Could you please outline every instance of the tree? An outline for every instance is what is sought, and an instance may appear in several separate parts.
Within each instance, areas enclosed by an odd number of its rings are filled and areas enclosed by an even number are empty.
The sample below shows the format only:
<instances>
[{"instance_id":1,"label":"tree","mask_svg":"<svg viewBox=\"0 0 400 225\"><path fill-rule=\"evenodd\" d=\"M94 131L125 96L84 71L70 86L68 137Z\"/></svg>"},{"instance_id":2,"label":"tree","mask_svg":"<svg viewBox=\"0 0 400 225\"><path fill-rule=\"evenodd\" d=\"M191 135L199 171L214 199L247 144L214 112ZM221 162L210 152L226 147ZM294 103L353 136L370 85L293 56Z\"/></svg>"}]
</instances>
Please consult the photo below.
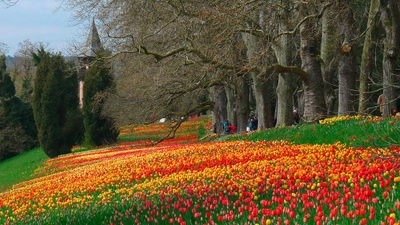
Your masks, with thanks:
<instances>
[{"instance_id":1,"label":"tree","mask_svg":"<svg viewBox=\"0 0 400 225\"><path fill-rule=\"evenodd\" d=\"M269 94L272 93L272 84L269 80L265 80L258 78L260 72L254 71L250 72L252 82L252 88L254 92L254 96L256 101L256 109L258 120L258 129L261 130L272 127L273 119L273 115L271 106L271 102L272 98L270 98ZM259 67L262 63L262 58L259 57L260 53L259 51L266 51L259 37L248 33L242 33L243 41L245 42L247 50L247 56L249 63L252 67Z\"/></svg>"},{"instance_id":2,"label":"tree","mask_svg":"<svg viewBox=\"0 0 400 225\"><path fill-rule=\"evenodd\" d=\"M117 59L128 58L127 54L131 55L135 62L140 63L147 61L152 61L146 66L158 68L164 73L160 76L152 74L158 78L156 84L160 89L157 93L163 93L163 97L159 98L156 104L161 107L153 107L159 109L164 105L167 108L157 111L158 116L161 111L171 115L168 108L172 101L165 105L163 99L168 98L178 102L185 96L180 93L199 94L217 85L225 85L238 94L242 93L241 87L245 88L249 85L236 85L241 83L241 76L245 76L249 69L241 70L247 66L242 54L238 54L242 49L235 47L241 44L238 40L240 28L246 27L244 21L245 15L240 15L241 24L235 24L236 14L230 10L238 7L235 1L227 5L223 3L207 3L207 7L201 8L202 3L192 1L182 4L176 1L166 3L156 2L151 9L147 7L148 3L137 1L129 2L129 7L123 7L123 10L118 12L121 17L117 20L108 17L107 8L100 3L89 13L94 13L105 25L103 31L111 39L110 46L115 48ZM237 105L228 112L233 112L239 107L240 116L243 126L239 126L239 130L247 124L248 105ZM68 5L80 13L90 3L85 1L68 1ZM188 112L193 112L204 108L204 104L196 106L192 105L187 112L180 111L171 113L184 115ZM250 92L245 90L240 102L246 102ZM146 70L142 70L142 75L137 77L136 84L139 77L146 80ZM115 5L125 5L124 1L114 1ZM208 108L213 108L213 103L209 101ZM174 84L173 91L167 89ZM254 6L249 4L249 10ZM221 11L212 9L218 7ZM149 104L155 102L147 100ZM134 26L127 25L132 22ZM153 110L148 112L153 115ZM227 16L230 20L224 20ZM190 105L191 101L185 101ZM158 85L163 82L164 86ZM79 14L81 19L83 14ZM246 79L247 84L250 79Z\"/></svg>"},{"instance_id":3,"label":"tree","mask_svg":"<svg viewBox=\"0 0 400 225\"><path fill-rule=\"evenodd\" d=\"M41 48L38 52L33 54L37 67L34 89L33 105L35 122L38 129L38 135L41 147L50 158L56 157L62 154L70 153L72 147L80 137L82 128L82 118L78 106L78 87L77 74L75 68L70 69L60 53L53 55Z\"/></svg>"},{"instance_id":4,"label":"tree","mask_svg":"<svg viewBox=\"0 0 400 225\"><path fill-rule=\"evenodd\" d=\"M338 115L341 116L352 114L356 114L354 113L357 112L355 95L356 81L356 67L357 67L355 59L356 51L356 46L354 42L357 30L355 26L354 15L352 10L349 4L350 1L343 0L338 4L339 10L338 10L342 15L338 21L341 27L342 39L342 45L341 47L342 51L339 57L338 77L339 83L339 98Z\"/></svg>"},{"instance_id":5,"label":"tree","mask_svg":"<svg viewBox=\"0 0 400 225\"><path fill-rule=\"evenodd\" d=\"M368 101L371 95L369 94L370 88L368 88L368 79L372 78L372 73L374 62L375 55L374 48L377 45L373 42L376 37L377 30L377 26L379 19L378 14L380 6L379 5L379 0L371 0L368 16L367 28L366 32L363 46L359 79L360 81L359 93L360 92L358 113L362 115L368 113L367 109Z\"/></svg>"},{"instance_id":6,"label":"tree","mask_svg":"<svg viewBox=\"0 0 400 225\"><path fill-rule=\"evenodd\" d=\"M113 79L110 68L105 61L99 60L94 63L89 69L85 75L83 94L83 108L85 132L85 144L91 146L97 146L106 144L115 143L119 134L119 129L115 126L113 118L101 114L105 100L105 95L106 91L111 92L114 87Z\"/></svg>"},{"instance_id":7,"label":"tree","mask_svg":"<svg viewBox=\"0 0 400 225\"><path fill-rule=\"evenodd\" d=\"M329 7L322 16L321 33L321 53L320 51L322 61L321 65L322 67L321 71L323 76L324 84L324 92L325 102L327 109L327 117L336 116L335 108L335 104L337 100L337 96L335 95L336 83L338 82L334 82L335 78L335 74L337 73L338 59L337 46L339 46L338 39L337 40L338 32L335 16L336 15L334 7Z\"/></svg>"},{"instance_id":8,"label":"tree","mask_svg":"<svg viewBox=\"0 0 400 225\"><path fill-rule=\"evenodd\" d=\"M368 21L367 14L353 9L365 10L368 3L364 1L330 0L297 1L289 0L245 1L241 0L201 2L172 0L167 2L157 1L153 2L117 0L107 4L101 1L70 0L66 2L68 8L75 11L78 21L95 16L101 20L100 29L114 53L110 58L126 62L122 69L124 77L130 75L135 85L128 86L119 97L133 102L144 111L135 109L133 113L124 112L124 116L139 118L146 122L145 113L163 116L171 114L184 116L188 112L192 112L197 107L187 107L188 111L184 112L173 102L182 100L184 93L196 94L205 91L212 92L213 87L223 87L227 101L221 101L221 98L211 98L208 107L216 109L228 108L227 115L214 111L216 123L220 116L240 119L231 113L240 108L241 115L249 106L241 93L248 93L246 85L241 85L242 77L246 77L245 82L252 85L258 114L266 118L271 115L269 108L274 109L277 113L277 126L293 125L292 111L297 101L303 120L310 122L316 122L327 115L334 116L339 111L341 116L356 113L357 93L356 78L357 66L360 62L361 49L357 47L366 32L359 33ZM398 5L392 0L380 0L389 4L388 10L397 11ZM148 78L149 74L155 77L155 86L147 86L139 80L153 80ZM264 83L279 74L279 85ZM396 13L390 12L382 15L389 15L389 21L395 21ZM276 93L276 104L269 107L267 99L273 101ZM339 51L342 45L351 52ZM143 92L158 97L144 96ZM367 84L361 80L366 85L372 87L372 80ZM300 78L303 86L298 89ZM227 104L220 107L214 104ZM142 68L134 73L136 67ZM184 102L194 106L193 102ZM335 75L340 73L340 79ZM130 104L125 101L124 106Z\"/></svg>"},{"instance_id":9,"label":"tree","mask_svg":"<svg viewBox=\"0 0 400 225\"><path fill-rule=\"evenodd\" d=\"M10 76L9 75L6 70L5 55L1 55L0 58L0 102L2 99L6 99L10 98L15 95L15 87Z\"/></svg>"},{"instance_id":10,"label":"tree","mask_svg":"<svg viewBox=\"0 0 400 225\"><path fill-rule=\"evenodd\" d=\"M14 63L14 67L11 73L14 80L14 83L16 87L16 95L26 102L32 103L33 89L34 84L33 80L36 71L35 62L32 56L32 53L36 52L42 47L47 50L46 44L40 42L36 43L33 43L29 40L25 40L20 42L18 51L14 55L15 62Z\"/></svg>"},{"instance_id":11,"label":"tree","mask_svg":"<svg viewBox=\"0 0 400 225\"><path fill-rule=\"evenodd\" d=\"M214 124L215 127L216 125L216 132L219 134L224 132L222 129L221 122L223 122L227 116L226 101L227 103L226 91L225 93L224 88L221 84L221 86L214 86L213 88L214 100L215 104L213 110L215 119Z\"/></svg>"},{"instance_id":12,"label":"tree","mask_svg":"<svg viewBox=\"0 0 400 225\"><path fill-rule=\"evenodd\" d=\"M10 157L37 146L38 143L37 138L37 132L33 117L33 112L30 105L21 101L22 100L15 96L15 89L14 84L11 79L6 70L5 62L5 58L3 55L0 59L0 133L0 160Z\"/></svg>"},{"instance_id":13,"label":"tree","mask_svg":"<svg viewBox=\"0 0 400 225\"><path fill-rule=\"evenodd\" d=\"M307 77L304 79L303 77L304 85L304 97L305 101L304 112L304 119L308 122L314 122L320 120L326 116L326 108L323 90L321 84L323 84L320 61L317 57L316 47L318 43L317 40L319 35L318 34L317 27L313 26L314 25L313 20L315 18L310 18L300 25L300 53L302 61L302 66L303 70L307 73ZM300 3L300 12L304 17L309 16L308 12L309 13L317 10L314 5L304 3Z\"/></svg>"},{"instance_id":14,"label":"tree","mask_svg":"<svg viewBox=\"0 0 400 225\"><path fill-rule=\"evenodd\" d=\"M0 55L4 55L3 54L5 55L8 51L8 46L5 44L1 42L0 43Z\"/></svg>"},{"instance_id":15,"label":"tree","mask_svg":"<svg viewBox=\"0 0 400 225\"><path fill-rule=\"evenodd\" d=\"M277 61L280 66L290 66L293 61L293 42L290 40L293 34L285 33L283 32L289 31L291 26L289 18L290 14L290 10L289 10L292 6L290 0L286 0L282 2L282 7L278 10L278 20L276 21L278 28L282 33L278 32L274 34L276 40L273 44L274 53L275 53ZM282 71L279 75L277 90L276 119L277 121L276 126L285 126L292 125L293 123L292 111L294 107L293 104L293 95L295 88L295 80L292 73L284 72Z\"/></svg>"},{"instance_id":16,"label":"tree","mask_svg":"<svg viewBox=\"0 0 400 225\"><path fill-rule=\"evenodd\" d=\"M381 13L381 22L385 30L384 48L383 59L383 94L384 98L383 103L383 116L387 117L391 114L396 107L396 99L397 97L395 84L399 79L395 77L396 72L395 70L397 61L399 57L400 41L400 4L395 0L381 0L381 5L380 9Z\"/></svg>"}]
</instances>

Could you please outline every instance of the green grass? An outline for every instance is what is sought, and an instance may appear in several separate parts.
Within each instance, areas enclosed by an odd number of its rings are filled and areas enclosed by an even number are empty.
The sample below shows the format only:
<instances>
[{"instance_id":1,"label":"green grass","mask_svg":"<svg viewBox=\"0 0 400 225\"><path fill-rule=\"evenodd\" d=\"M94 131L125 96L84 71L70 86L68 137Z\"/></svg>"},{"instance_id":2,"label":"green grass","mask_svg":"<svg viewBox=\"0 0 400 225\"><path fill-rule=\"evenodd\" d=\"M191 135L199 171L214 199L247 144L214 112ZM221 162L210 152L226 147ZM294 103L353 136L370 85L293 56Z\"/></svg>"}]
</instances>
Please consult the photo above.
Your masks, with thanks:
<instances>
[{"instance_id":1,"label":"green grass","mask_svg":"<svg viewBox=\"0 0 400 225\"><path fill-rule=\"evenodd\" d=\"M12 187L12 185L25 181L32 179L33 172L39 167L44 160L48 159L48 157L40 147L35 149L31 150L9 159L0 162L0 193Z\"/></svg>"},{"instance_id":2,"label":"green grass","mask_svg":"<svg viewBox=\"0 0 400 225\"><path fill-rule=\"evenodd\" d=\"M393 118L371 123L364 121L352 120L340 121L330 125L316 124L304 124L295 126L269 129L259 132L253 132L241 135L225 135L215 139L216 141L227 140L240 140L257 141L264 140L268 141L277 140L287 140L296 144L332 144L339 141L347 146L360 147L387 147L391 145L400 145L400 124L397 119L391 119Z\"/></svg>"},{"instance_id":3,"label":"green grass","mask_svg":"<svg viewBox=\"0 0 400 225\"><path fill-rule=\"evenodd\" d=\"M157 140L162 137L158 136L154 136L156 135L150 136L137 136L133 134L125 134L125 135L118 137L117 143L126 142L130 142L144 140Z\"/></svg>"}]
</instances>

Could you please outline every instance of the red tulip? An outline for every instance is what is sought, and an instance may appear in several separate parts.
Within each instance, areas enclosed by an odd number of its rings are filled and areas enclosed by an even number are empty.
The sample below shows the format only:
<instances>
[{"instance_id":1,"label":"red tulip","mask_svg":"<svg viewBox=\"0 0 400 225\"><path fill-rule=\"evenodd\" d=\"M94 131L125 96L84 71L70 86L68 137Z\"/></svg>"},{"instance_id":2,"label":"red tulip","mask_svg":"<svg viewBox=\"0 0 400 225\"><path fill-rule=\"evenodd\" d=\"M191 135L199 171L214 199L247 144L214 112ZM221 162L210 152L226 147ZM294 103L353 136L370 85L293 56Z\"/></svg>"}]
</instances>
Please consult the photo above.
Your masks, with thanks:
<instances>
[{"instance_id":1,"label":"red tulip","mask_svg":"<svg viewBox=\"0 0 400 225\"><path fill-rule=\"evenodd\" d=\"M362 218L359 223L361 225L366 225L367 223L367 222L366 218Z\"/></svg>"},{"instance_id":2,"label":"red tulip","mask_svg":"<svg viewBox=\"0 0 400 225\"><path fill-rule=\"evenodd\" d=\"M384 199L387 199L389 196L389 194L386 190L385 193L384 191L382 195Z\"/></svg>"}]
</instances>

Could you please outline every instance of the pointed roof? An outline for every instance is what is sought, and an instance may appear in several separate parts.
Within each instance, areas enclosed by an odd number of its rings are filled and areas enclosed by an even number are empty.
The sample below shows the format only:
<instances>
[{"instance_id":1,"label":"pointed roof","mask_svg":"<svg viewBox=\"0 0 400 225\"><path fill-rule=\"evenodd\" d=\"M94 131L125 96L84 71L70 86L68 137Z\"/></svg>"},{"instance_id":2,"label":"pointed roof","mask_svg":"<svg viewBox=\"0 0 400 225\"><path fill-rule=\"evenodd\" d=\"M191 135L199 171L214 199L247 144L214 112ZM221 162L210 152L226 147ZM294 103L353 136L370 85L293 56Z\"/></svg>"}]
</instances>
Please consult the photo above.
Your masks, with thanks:
<instances>
[{"instance_id":1,"label":"pointed roof","mask_svg":"<svg viewBox=\"0 0 400 225\"><path fill-rule=\"evenodd\" d=\"M100 39L100 37L97 30L94 19L93 18L91 28L86 44L85 48L86 48L82 55L88 57L96 57L98 51L102 49L103 49Z\"/></svg>"}]
</instances>

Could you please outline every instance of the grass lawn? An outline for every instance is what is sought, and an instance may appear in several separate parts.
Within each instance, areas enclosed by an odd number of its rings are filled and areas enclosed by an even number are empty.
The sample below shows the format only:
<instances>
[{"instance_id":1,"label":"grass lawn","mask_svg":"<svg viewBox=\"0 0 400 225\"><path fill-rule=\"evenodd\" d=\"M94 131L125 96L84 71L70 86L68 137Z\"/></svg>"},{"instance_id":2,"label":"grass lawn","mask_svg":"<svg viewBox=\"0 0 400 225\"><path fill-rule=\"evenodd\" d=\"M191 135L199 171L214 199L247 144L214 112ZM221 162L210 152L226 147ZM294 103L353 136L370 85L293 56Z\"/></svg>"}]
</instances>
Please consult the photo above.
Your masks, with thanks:
<instances>
[{"instance_id":1,"label":"grass lawn","mask_svg":"<svg viewBox=\"0 0 400 225\"><path fill-rule=\"evenodd\" d=\"M235 135L225 135L216 139L217 141L230 140L238 140L257 141L264 140L268 141L275 140L287 140L295 144L332 144L339 142L347 146L360 147L388 147L391 145L400 145L400 128L399 117L389 118L385 119L383 118L373 117L365 119L360 119L364 117L333 117L335 118L325 120L329 122L325 124L303 124L295 126L269 129L260 132L259 131ZM331 119L334 122L329 123ZM355 119L348 119L350 118L357 118Z\"/></svg>"},{"instance_id":2,"label":"grass lawn","mask_svg":"<svg viewBox=\"0 0 400 225\"><path fill-rule=\"evenodd\" d=\"M0 193L12 187L12 185L21 182L32 179L32 175L36 169L43 165L40 163L49 158L40 147L35 149L31 150L14 157L1 162L0 165Z\"/></svg>"}]
</instances>

